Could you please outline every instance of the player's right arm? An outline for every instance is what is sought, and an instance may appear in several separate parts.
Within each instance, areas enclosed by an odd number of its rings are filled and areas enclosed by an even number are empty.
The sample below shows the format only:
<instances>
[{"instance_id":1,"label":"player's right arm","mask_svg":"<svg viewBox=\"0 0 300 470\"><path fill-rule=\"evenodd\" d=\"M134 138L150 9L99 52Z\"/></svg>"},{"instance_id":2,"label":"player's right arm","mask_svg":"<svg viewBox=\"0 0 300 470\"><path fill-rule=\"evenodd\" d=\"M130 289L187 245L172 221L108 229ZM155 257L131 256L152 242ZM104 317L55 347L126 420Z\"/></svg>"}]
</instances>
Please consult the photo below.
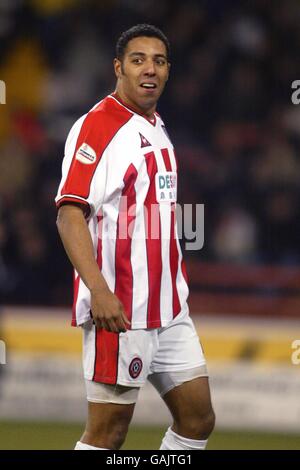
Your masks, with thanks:
<instances>
[{"instance_id":1,"label":"player's right arm","mask_svg":"<svg viewBox=\"0 0 300 470\"><path fill-rule=\"evenodd\" d=\"M57 228L66 252L72 264L91 293L91 312L97 328L103 328L111 332L122 332L126 331L126 325L131 325L126 316L122 303L119 300L110 290L95 260L92 240L83 211L80 205L64 204L58 209Z\"/></svg>"}]
</instances>

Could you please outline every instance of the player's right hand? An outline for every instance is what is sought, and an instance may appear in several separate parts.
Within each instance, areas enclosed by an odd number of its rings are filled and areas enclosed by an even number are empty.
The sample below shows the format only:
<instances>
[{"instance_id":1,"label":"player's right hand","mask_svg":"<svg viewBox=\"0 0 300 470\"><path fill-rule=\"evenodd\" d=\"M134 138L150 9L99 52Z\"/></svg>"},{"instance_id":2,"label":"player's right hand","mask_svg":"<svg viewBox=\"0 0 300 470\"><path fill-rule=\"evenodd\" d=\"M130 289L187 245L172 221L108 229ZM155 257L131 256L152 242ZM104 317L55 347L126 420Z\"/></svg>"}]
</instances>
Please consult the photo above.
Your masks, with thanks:
<instances>
[{"instance_id":1,"label":"player's right hand","mask_svg":"<svg viewBox=\"0 0 300 470\"><path fill-rule=\"evenodd\" d=\"M91 290L91 313L97 329L101 329L102 328L108 331L117 333L122 332L126 332L127 328L130 324L130 322L127 318L124 308L118 297L108 289Z\"/></svg>"}]
</instances>

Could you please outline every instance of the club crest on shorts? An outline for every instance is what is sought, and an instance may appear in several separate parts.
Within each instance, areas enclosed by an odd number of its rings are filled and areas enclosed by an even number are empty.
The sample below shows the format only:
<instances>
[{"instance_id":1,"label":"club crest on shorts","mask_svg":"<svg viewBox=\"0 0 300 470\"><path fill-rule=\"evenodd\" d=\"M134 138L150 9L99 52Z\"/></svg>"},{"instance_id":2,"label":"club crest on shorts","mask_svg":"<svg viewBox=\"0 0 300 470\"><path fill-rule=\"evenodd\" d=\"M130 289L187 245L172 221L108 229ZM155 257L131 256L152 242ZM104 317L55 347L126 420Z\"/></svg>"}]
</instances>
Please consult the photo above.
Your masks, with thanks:
<instances>
[{"instance_id":1,"label":"club crest on shorts","mask_svg":"<svg viewBox=\"0 0 300 470\"><path fill-rule=\"evenodd\" d=\"M143 364L142 360L138 357L135 357L131 362L129 368L129 372L130 376L134 379L138 377L140 374L142 370Z\"/></svg>"}]
</instances>

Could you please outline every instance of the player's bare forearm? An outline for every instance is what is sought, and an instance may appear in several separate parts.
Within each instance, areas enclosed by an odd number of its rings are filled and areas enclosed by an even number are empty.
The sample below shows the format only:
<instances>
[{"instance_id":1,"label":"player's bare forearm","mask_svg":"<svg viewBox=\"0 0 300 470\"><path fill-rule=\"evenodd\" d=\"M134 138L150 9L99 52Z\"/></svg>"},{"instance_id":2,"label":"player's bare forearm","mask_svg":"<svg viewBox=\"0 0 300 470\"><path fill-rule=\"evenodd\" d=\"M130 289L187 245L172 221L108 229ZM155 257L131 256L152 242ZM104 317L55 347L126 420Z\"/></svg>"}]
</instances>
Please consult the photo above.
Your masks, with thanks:
<instances>
[{"instance_id":1,"label":"player's bare forearm","mask_svg":"<svg viewBox=\"0 0 300 470\"><path fill-rule=\"evenodd\" d=\"M94 320L98 328L102 327L110 331L117 332L126 330L125 323L129 324L122 305L118 299L110 290L103 276L100 271L95 258L93 245L90 233L82 211L79 206L71 205L64 205L59 209L57 221L58 230L66 252L71 262L85 284L91 292L91 309Z\"/></svg>"}]
</instances>

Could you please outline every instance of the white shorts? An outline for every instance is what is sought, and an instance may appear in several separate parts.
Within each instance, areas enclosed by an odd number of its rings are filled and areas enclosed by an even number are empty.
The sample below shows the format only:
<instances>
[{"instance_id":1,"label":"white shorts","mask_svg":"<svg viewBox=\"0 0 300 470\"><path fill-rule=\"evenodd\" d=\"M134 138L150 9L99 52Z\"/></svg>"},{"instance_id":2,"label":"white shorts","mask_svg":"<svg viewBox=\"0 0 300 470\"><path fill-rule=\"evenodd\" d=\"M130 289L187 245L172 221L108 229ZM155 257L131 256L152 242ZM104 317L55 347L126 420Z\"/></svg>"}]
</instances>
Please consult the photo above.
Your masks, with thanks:
<instances>
[{"instance_id":1,"label":"white shorts","mask_svg":"<svg viewBox=\"0 0 300 470\"><path fill-rule=\"evenodd\" d=\"M175 318L167 327L152 329L129 330L124 333L110 333L103 329L97 330L92 320L87 322L82 326L83 332L83 360L84 376L86 380L106 384L138 388L144 385L148 377L154 386L161 382L160 389L171 386L166 383L163 372L173 373L178 377L186 377L184 371L195 370L198 375L207 376L206 363L200 341L192 319L186 314L183 318Z\"/></svg>"}]
</instances>

